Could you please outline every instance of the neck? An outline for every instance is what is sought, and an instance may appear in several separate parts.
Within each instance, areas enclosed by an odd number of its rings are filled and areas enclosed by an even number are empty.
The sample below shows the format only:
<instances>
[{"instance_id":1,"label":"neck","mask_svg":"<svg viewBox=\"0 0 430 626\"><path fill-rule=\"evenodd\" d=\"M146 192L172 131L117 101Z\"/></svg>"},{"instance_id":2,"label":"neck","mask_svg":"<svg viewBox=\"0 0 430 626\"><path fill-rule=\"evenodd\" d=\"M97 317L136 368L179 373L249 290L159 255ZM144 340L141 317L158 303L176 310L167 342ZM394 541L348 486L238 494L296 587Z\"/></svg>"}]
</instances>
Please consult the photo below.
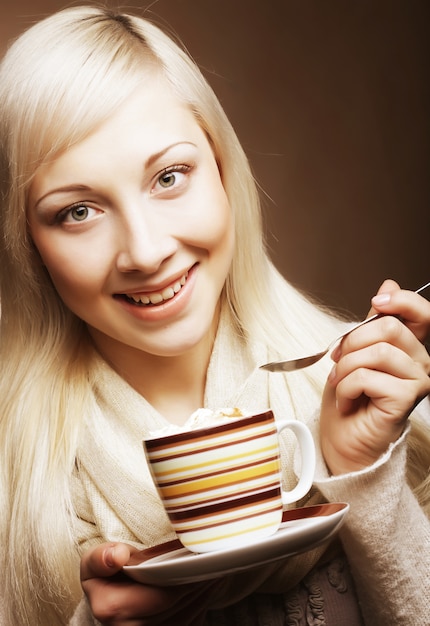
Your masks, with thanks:
<instances>
[{"instance_id":1,"label":"neck","mask_svg":"<svg viewBox=\"0 0 430 626\"><path fill-rule=\"evenodd\" d=\"M139 377L130 376L125 378L156 410L172 423L181 425L198 408L203 406L206 381L206 375L211 351L204 352L200 349L194 353L172 358L155 358L145 361L145 366L139 373Z\"/></svg>"},{"instance_id":2,"label":"neck","mask_svg":"<svg viewBox=\"0 0 430 626\"><path fill-rule=\"evenodd\" d=\"M177 356L169 357L153 355L131 348L124 350L120 357L117 353L114 362L100 349L101 354L119 375L139 393L162 415L172 423L182 425L195 410L203 406L206 381L206 375L213 346L214 334L211 333L206 339L185 353Z\"/></svg>"}]
</instances>

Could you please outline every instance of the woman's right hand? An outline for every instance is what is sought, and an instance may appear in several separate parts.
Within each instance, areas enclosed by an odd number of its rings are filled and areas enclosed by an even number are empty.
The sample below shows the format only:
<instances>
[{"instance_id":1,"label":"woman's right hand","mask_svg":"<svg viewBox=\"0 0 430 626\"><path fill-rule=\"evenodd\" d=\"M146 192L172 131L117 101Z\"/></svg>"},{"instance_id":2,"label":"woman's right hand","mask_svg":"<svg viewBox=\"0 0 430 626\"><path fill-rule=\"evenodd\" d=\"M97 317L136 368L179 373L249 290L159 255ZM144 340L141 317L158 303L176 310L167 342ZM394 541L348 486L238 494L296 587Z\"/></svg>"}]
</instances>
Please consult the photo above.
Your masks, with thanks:
<instances>
[{"instance_id":1,"label":"woman's right hand","mask_svg":"<svg viewBox=\"0 0 430 626\"><path fill-rule=\"evenodd\" d=\"M216 593L222 580L208 581L171 587L159 587L141 584L127 577L122 571L122 567L127 564L131 556L138 549L123 543L104 543L90 549L81 557L81 584L90 604L93 616L105 626L174 626L202 626L212 598Z\"/></svg>"},{"instance_id":2,"label":"woman's right hand","mask_svg":"<svg viewBox=\"0 0 430 626\"><path fill-rule=\"evenodd\" d=\"M430 393L430 356L423 345L430 332L430 304L425 298L411 291L403 290L393 280L385 280L373 300L369 314L378 313L384 315L370 324L362 326L344 338L332 354L335 365L330 374L324 392L320 417L321 447L328 467L333 475L358 471L375 463L402 434L410 414L418 403Z\"/></svg>"}]
</instances>

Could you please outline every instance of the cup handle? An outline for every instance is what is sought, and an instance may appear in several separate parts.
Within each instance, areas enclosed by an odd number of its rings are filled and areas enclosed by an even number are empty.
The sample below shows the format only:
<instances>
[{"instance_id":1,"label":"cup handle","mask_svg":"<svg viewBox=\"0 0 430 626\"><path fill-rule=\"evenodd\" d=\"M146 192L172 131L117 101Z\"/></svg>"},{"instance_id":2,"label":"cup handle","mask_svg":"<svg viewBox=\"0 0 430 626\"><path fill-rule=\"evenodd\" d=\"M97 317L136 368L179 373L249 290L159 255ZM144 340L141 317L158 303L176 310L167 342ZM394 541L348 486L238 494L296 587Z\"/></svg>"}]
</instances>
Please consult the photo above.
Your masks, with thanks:
<instances>
[{"instance_id":1,"label":"cup handle","mask_svg":"<svg viewBox=\"0 0 430 626\"><path fill-rule=\"evenodd\" d=\"M288 491L282 490L282 501L284 505L292 503L304 497L311 487L314 479L316 460L315 447L313 439L309 429L305 424L294 420L280 420L275 422L279 434L283 429L288 428L293 431L298 441L301 453L302 464L300 473L300 477L297 484L292 490Z\"/></svg>"}]
</instances>

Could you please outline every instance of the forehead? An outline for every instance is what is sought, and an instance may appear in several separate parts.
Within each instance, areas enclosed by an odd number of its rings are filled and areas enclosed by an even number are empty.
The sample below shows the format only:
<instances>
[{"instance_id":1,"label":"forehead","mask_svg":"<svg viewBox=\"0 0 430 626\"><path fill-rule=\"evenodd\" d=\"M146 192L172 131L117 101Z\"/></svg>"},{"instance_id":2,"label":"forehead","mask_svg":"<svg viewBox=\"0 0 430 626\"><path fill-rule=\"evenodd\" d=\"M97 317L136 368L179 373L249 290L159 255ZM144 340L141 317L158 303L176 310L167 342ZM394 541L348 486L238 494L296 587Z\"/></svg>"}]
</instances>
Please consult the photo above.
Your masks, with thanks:
<instances>
[{"instance_id":1,"label":"forehead","mask_svg":"<svg viewBox=\"0 0 430 626\"><path fill-rule=\"evenodd\" d=\"M37 169L30 188L30 197L44 193L44 188L57 178L73 178L76 174L84 172L89 174L97 158L97 165L101 166L103 162L108 163L121 148L130 158L149 159L170 145L183 142L191 142L206 150L210 148L206 136L189 107L175 96L171 88L165 82L154 77L153 83L139 88L106 120L99 125L82 140L61 153L52 160L43 164Z\"/></svg>"}]
</instances>

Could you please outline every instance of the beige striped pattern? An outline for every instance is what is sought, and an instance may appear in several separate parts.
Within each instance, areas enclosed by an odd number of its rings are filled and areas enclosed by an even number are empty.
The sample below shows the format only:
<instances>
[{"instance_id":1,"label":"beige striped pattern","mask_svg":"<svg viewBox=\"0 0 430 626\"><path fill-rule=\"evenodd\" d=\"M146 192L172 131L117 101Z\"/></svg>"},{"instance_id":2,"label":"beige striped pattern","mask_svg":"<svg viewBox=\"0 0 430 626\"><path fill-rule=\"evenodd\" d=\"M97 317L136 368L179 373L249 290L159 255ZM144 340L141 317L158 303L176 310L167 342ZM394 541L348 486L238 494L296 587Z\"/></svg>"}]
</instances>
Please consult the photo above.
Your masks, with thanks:
<instances>
[{"instance_id":1,"label":"beige striped pattern","mask_svg":"<svg viewBox=\"0 0 430 626\"><path fill-rule=\"evenodd\" d=\"M182 544L194 552L204 552L228 548L273 534L278 528L282 518L282 501L280 483L280 466L277 430L271 410L261 414L243 418L231 418L228 422L208 428L188 431L145 441L144 447L156 485L172 524Z\"/></svg>"}]
</instances>

